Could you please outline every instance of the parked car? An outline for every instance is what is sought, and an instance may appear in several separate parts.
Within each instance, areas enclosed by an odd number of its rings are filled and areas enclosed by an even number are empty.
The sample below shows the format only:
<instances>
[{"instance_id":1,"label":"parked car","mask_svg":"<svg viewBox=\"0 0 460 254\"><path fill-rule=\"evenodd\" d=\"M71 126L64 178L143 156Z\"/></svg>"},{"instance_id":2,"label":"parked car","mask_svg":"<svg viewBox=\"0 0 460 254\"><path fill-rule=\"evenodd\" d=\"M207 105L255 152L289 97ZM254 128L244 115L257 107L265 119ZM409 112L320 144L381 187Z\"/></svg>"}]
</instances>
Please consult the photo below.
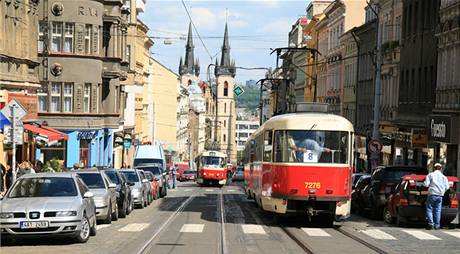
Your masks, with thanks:
<instances>
[{"instance_id":1,"label":"parked car","mask_svg":"<svg viewBox=\"0 0 460 254\"><path fill-rule=\"evenodd\" d=\"M96 235L96 217L95 204L93 198L93 194L78 176L74 173L40 173L36 174L27 174L18 179L0 202L1 211L0 214L0 238L4 240L25 237L44 236L42 235L55 236L65 236L74 238L77 242L84 243L92 236Z\"/></svg>"},{"instance_id":2,"label":"parked car","mask_svg":"<svg viewBox=\"0 0 460 254\"><path fill-rule=\"evenodd\" d=\"M88 187L94 195L94 200L96 207L96 218L103 221L103 223L110 224L112 220L114 221L118 220L118 209L117 198L118 194L115 189L116 189L116 184L110 182L108 178L98 170L86 170L84 171L78 171L77 173Z\"/></svg>"},{"instance_id":3,"label":"parked car","mask_svg":"<svg viewBox=\"0 0 460 254\"><path fill-rule=\"evenodd\" d=\"M166 179L167 172L162 170L162 168L158 166L154 165L143 165L136 168L138 169L151 172L154 175L158 182L160 187L160 197L163 197L167 195L167 177Z\"/></svg>"},{"instance_id":4,"label":"parked car","mask_svg":"<svg viewBox=\"0 0 460 254\"><path fill-rule=\"evenodd\" d=\"M112 169L107 169L102 171L110 180L113 183L117 185L115 189L118 193L117 200L119 217L124 218L132 211L133 207L133 203L131 193L131 188L123 175L118 170Z\"/></svg>"},{"instance_id":5,"label":"parked car","mask_svg":"<svg viewBox=\"0 0 460 254\"><path fill-rule=\"evenodd\" d=\"M244 167L240 167L240 166L236 168L235 172L234 172L232 177L232 181L244 181Z\"/></svg>"},{"instance_id":6,"label":"parked car","mask_svg":"<svg viewBox=\"0 0 460 254\"><path fill-rule=\"evenodd\" d=\"M381 219L383 215L383 209L387 202L389 196L398 183L400 183L402 177L409 174L417 174L424 175L428 174L428 170L425 168L414 166L386 166L384 167L379 167L372 173L371 177L371 181L368 187L364 191L364 199L363 197L364 204L364 208L370 211L371 217L375 219Z\"/></svg>"},{"instance_id":7,"label":"parked car","mask_svg":"<svg viewBox=\"0 0 460 254\"><path fill-rule=\"evenodd\" d=\"M383 212L384 221L390 224L396 222L398 226L408 222L426 222L426 201L428 194L428 188L423 185L426 175L407 175L402 177L401 181L390 196ZM458 210L458 201L455 190L459 180L457 177L447 176L450 188L445 194L443 198L441 214L441 224L448 224L456 217Z\"/></svg>"},{"instance_id":8,"label":"parked car","mask_svg":"<svg viewBox=\"0 0 460 254\"><path fill-rule=\"evenodd\" d=\"M195 180L197 173L197 171L191 170L188 170L184 171L179 175L178 180L182 182L183 181Z\"/></svg>"},{"instance_id":9,"label":"parked car","mask_svg":"<svg viewBox=\"0 0 460 254\"><path fill-rule=\"evenodd\" d=\"M159 197L160 187L157 180L154 175L150 172L149 171L145 171L145 175L148 181L150 182L151 186L152 196L154 200L158 199Z\"/></svg>"},{"instance_id":10,"label":"parked car","mask_svg":"<svg viewBox=\"0 0 460 254\"><path fill-rule=\"evenodd\" d=\"M371 180L371 176L369 175L362 175L358 180L354 186L354 187L352 191L351 202L351 211L357 213L362 214L364 210L364 206L365 202L364 201L364 192L369 185L369 184Z\"/></svg>"},{"instance_id":11,"label":"parked car","mask_svg":"<svg viewBox=\"0 0 460 254\"><path fill-rule=\"evenodd\" d=\"M153 192L151 183L147 178L144 171L139 169L135 169L138 171L141 178L141 181L145 187L147 191L147 206L150 205L153 200L152 192Z\"/></svg>"},{"instance_id":12,"label":"parked car","mask_svg":"<svg viewBox=\"0 0 460 254\"><path fill-rule=\"evenodd\" d=\"M364 176L368 175L369 174L361 173L354 173L352 176L352 189L355 189L356 184L361 177Z\"/></svg>"},{"instance_id":13,"label":"parked car","mask_svg":"<svg viewBox=\"0 0 460 254\"><path fill-rule=\"evenodd\" d=\"M128 182L132 189L131 194L134 204L142 208L146 207L147 194L147 190L144 185L141 181L141 176L140 176L138 171L133 169L123 169L125 170L120 170L120 171L126 178Z\"/></svg>"}]
</instances>

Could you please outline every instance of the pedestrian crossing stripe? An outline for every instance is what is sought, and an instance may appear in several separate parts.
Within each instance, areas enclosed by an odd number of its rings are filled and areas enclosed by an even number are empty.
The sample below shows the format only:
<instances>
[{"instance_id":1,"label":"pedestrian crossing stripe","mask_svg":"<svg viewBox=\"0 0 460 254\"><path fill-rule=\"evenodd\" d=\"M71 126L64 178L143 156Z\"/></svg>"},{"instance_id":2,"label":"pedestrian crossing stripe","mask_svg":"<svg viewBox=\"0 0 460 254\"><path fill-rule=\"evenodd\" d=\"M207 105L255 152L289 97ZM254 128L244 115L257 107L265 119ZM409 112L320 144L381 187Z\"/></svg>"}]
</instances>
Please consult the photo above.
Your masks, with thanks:
<instances>
[{"instance_id":1,"label":"pedestrian crossing stripe","mask_svg":"<svg viewBox=\"0 0 460 254\"><path fill-rule=\"evenodd\" d=\"M211 189L205 189L206 192L213 192L215 190Z\"/></svg>"},{"instance_id":2,"label":"pedestrian crossing stripe","mask_svg":"<svg viewBox=\"0 0 460 254\"><path fill-rule=\"evenodd\" d=\"M132 223L123 227L118 230L120 232L139 232L143 230L149 226L151 224L143 223Z\"/></svg>"},{"instance_id":3,"label":"pedestrian crossing stripe","mask_svg":"<svg viewBox=\"0 0 460 254\"><path fill-rule=\"evenodd\" d=\"M363 230L359 231L375 239L382 240L396 240L396 238L389 234L381 230L377 229L370 229L368 230Z\"/></svg>"},{"instance_id":4,"label":"pedestrian crossing stripe","mask_svg":"<svg viewBox=\"0 0 460 254\"><path fill-rule=\"evenodd\" d=\"M437 237L422 231L418 230L401 230L404 232L417 238L421 240L441 240L441 239Z\"/></svg>"},{"instance_id":5,"label":"pedestrian crossing stripe","mask_svg":"<svg viewBox=\"0 0 460 254\"><path fill-rule=\"evenodd\" d=\"M327 232L322 229L316 228L302 228L302 229L308 236L317 237L317 236L322 237L330 237L331 235L327 233Z\"/></svg>"},{"instance_id":6,"label":"pedestrian crossing stripe","mask_svg":"<svg viewBox=\"0 0 460 254\"><path fill-rule=\"evenodd\" d=\"M192 189L186 189L183 191L188 192L192 191Z\"/></svg>"},{"instance_id":7,"label":"pedestrian crossing stripe","mask_svg":"<svg viewBox=\"0 0 460 254\"><path fill-rule=\"evenodd\" d=\"M180 232L187 233L202 233L204 229L204 224L184 224L180 230Z\"/></svg>"},{"instance_id":8,"label":"pedestrian crossing stripe","mask_svg":"<svg viewBox=\"0 0 460 254\"><path fill-rule=\"evenodd\" d=\"M458 232L443 232L454 237L459 238L460 238L460 231L456 231Z\"/></svg>"},{"instance_id":9,"label":"pedestrian crossing stripe","mask_svg":"<svg viewBox=\"0 0 460 254\"><path fill-rule=\"evenodd\" d=\"M243 232L246 234L266 234L266 233L264 229L261 225L248 224L246 225L241 225L242 227Z\"/></svg>"}]
</instances>

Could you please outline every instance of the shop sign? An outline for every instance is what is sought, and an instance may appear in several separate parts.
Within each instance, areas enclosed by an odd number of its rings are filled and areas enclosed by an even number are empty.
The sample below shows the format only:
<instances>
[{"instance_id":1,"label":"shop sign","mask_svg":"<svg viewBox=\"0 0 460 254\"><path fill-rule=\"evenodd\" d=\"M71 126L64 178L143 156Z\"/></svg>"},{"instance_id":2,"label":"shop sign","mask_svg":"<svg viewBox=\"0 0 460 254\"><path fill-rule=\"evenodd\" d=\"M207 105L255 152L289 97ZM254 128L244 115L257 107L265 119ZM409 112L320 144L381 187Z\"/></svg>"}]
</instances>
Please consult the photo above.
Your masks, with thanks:
<instances>
[{"instance_id":1,"label":"shop sign","mask_svg":"<svg viewBox=\"0 0 460 254\"><path fill-rule=\"evenodd\" d=\"M429 127L428 125L430 140L438 142L447 143L457 143L458 133L454 130L458 130L457 126L458 118L450 115L431 115L429 119Z\"/></svg>"},{"instance_id":2,"label":"shop sign","mask_svg":"<svg viewBox=\"0 0 460 254\"><path fill-rule=\"evenodd\" d=\"M77 134L77 139L80 140L90 140L96 138L97 134L98 131L82 131Z\"/></svg>"},{"instance_id":3,"label":"shop sign","mask_svg":"<svg viewBox=\"0 0 460 254\"><path fill-rule=\"evenodd\" d=\"M124 141L123 144L123 148L128 149L131 147L131 142L129 141Z\"/></svg>"},{"instance_id":4,"label":"shop sign","mask_svg":"<svg viewBox=\"0 0 460 254\"><path fill-rule=\"evenodd\" d=\"M428 143L428 137L425 129L412 129L411 142L413 147L426 147Z\"/></svg>"}]
</instances>

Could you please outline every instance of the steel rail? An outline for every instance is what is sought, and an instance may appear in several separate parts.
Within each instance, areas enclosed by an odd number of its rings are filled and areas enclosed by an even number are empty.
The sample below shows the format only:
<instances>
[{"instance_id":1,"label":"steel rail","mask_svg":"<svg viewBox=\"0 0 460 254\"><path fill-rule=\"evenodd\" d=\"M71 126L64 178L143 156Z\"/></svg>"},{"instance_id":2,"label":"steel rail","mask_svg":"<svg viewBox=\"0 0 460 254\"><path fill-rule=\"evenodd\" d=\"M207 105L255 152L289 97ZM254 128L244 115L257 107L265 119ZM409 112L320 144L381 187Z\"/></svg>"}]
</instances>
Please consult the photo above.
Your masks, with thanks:
<instances>
[{"instance_id":1,"label":"steel rail","mask_svg":"<svg viewBox=\"0 0 460 254\"><path fill-rule=\"evenodd\" d=\"M301 248L303 249L305 253L312 254L314 253L311 247L302 241L298 238L291 232L286 228L282 226L281 225L281 230L292 240Z\"/></svg>"},{"instance_id":2,"label":"steel rail","mask_svg":"<svg viewBox=\"0 0 460 254\"><path fill-rule=\"evenodd\" d=\"M218 253L222 254L226 254L227 252L226 240L225 227L225 219L223 190L221 187L218 200L217 211L217 213L219 217L219 225L220 231L218 245Z\"/></svg>"},{"instance_id":3,"label":"steel rail","mask_svg":"<svg viewBox=\"0 0 460 254\"><path fill-rule=\"evenodd\" d=\"M338 232L357 242L374 251L380 254L387 254L390 253L370 243L359 237L340 228L336 227L334 229Z\"/></svg>"}]
</instances>

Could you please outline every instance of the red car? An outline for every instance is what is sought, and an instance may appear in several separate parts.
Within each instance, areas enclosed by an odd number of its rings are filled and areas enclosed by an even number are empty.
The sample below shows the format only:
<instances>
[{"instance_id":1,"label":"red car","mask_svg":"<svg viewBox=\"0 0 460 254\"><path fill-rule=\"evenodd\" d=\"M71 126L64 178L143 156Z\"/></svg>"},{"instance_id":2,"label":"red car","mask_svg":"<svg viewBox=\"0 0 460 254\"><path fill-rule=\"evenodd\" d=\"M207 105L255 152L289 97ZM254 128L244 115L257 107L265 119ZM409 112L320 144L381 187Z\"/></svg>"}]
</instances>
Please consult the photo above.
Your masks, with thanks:
<instances>
[{"instance_id":1,"label":"red car","mask_svg":"<svg viewBox=\"0 0 460 254\"><path fill-rule=\"evenodd\" d=\"M188 170L184 171L180 174L179 175L178 180L182 182L183 181L195 180L197 172L192 170Z\"/></svg>"},{"instance_id":2,"label":"red car","mask_svg":"<svg viewBox=\"0 0 460 254\"><path fill-rule=\"evenodd\" d=\"M160 186L156 178L153 174L154 173L148 172L150 171L145 171L146 178L149 180L152 186L152 196L154 200L158 199L160 197L159 192L160 194Z\"/></svg>"},{"instance_id":3,"label":"red car","mask_svg":"<svg viewBox=\"0 0 460 254\"><path fill-rule=\"evenodd\" d=\"M384 220L390 224L396 222L398 226L408 222L426 222L426 207L425 203L428 195L428 188L423 185L426 175L407 175L402 177L400 182L390 196L384 209ZM441 224L448 224L456 217L458 210L458 201L455 190L456 190L456 185L459 181L457 177L447 176L450 188L445 194L442 202L441 219Z\"/></svg>"}]
</instances>

